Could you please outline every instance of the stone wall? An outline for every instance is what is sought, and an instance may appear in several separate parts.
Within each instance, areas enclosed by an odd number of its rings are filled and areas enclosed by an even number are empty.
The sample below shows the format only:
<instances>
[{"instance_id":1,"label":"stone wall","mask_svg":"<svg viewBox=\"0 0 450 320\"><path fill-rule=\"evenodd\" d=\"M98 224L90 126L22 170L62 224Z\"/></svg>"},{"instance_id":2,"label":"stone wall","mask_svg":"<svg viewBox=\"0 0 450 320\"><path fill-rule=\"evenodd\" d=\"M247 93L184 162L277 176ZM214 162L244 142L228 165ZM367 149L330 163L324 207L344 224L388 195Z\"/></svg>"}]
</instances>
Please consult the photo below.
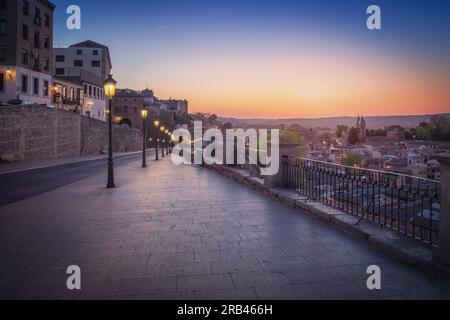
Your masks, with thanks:
<instances>
[{"instance_id":1,"label":"stone wall","mask_svg":"<svg viewBox=\"0 0 450 320\"><path fill-rule=\"evenodd\" d=\"M48 108L44 106L32 105L33 106L0 107L0 160L12 161L23 160L40 160L98 154L107 152L108 135L107 123L79 115L71 112ZM125 126L114 126L113 148L115 152L134 151L140 149L142 141L140 129L131 129Z\"/></svg>"}]
</instances>

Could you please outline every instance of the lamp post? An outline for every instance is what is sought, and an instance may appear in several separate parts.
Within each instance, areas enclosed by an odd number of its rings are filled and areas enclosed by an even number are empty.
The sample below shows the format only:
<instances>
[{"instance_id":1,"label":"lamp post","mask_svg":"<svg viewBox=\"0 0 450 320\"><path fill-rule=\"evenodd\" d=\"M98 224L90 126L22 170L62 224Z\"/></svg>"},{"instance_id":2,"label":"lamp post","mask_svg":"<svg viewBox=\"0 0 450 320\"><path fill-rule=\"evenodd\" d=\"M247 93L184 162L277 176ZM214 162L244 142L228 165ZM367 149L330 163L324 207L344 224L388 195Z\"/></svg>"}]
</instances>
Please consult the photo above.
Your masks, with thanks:
<instances>
[{"instance_id":1,"label":"lamp post","mask_svg":"<svg viewBox=\"0 0 450 320\"><path fill-rule=\"evenodd\" d=\"M168 135L169 131L167 128L165 131L166 137L166 141L165 145L166 149L166 155L170 154L169 153L168 143L169 141L169 137Z\"/></svg>"},{"instance_id":2,"label":"lamp post","mask_svg":"<svg viewBox=\"0 0 450 320\"><path fill-rule=\"evenodd\" d=\"M170 155L172 153L171 146L171 133L172 132L168 131L168 151Z\"/></svg>"},{"instance_id":3,"label":"lamp post","mask_svg":"<svg viewBox=\"0 0 450 320\"><path fill-rule=\"evenodd\" d=\"M115 94L117 82L113 78L110 74L104 82L104 91L109 100L108 115L108 134L109 138L108 155L108 177L107 188L115 188L114 176L113 159L112 133L112 100Z\"/></svg>"},{"instance_id":4,"label":"lamp post","mask_svg":"<svg viewBox=\"0 0 450 320\"><path fill-rule=\"evenodd\" d=\"M146 120L148 116L148 110L144 108L144 109L141 110L141 116L143 120L143 152L142 157L143 155L142 162L142 168L146 168L147 167L146 160L146 146L147 142L146 135Z\"/></svg>"},{"instance_id":5,"label":"lamp post","mask_svg":"<svg viewBox=\"0 0 450 320\"><path fill-rule=\"evenodd\" d=\"M155 120L154 122L155 130L155 136L156 150L155 155L156 153L155 160L157 161L159 160L158 149L158 143L159 141L158 136L158 132L160 123L159 120Z\"/></svg>"},{"instance_id":6,"label":"lamp post","mask_svg":"<svg viewBox=\"0 0 450 320\"><path fill-rule=\"evenodd\" d=\"M161 125L160 130L162 133L161 138L162 136L162 142L161 140L162 144L161 149L161 155L163 159L165 155L164 152L164 134L165 128L166 127L162 126Z\"/></svg>"}]
</instances>

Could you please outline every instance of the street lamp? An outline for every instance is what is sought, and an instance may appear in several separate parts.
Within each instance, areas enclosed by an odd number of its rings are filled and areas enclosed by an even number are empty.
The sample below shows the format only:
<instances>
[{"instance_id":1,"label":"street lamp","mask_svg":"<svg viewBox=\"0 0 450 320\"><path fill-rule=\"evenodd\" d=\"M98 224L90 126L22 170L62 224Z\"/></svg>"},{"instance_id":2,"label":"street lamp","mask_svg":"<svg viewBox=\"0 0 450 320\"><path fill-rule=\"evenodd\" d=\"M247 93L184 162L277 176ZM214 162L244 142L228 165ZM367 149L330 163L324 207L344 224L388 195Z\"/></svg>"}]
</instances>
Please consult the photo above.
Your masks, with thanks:
<instances>
[{"instance_id":1,"label":"street lamp","mask_svg":"<svg viewBox=\"0 0 450 320\"><path fill-rule=\"evenodd\" d=\"M112 100L115 95L117 82L113 79L112 75L108 75L108 78L104 82L104 91L109 100L108 115L109 142L108 155L108 177L107 188L115 188L114 177L113 158L112 135Z\"/></svg>"},{"instance_id":2,"label":"street lamp","mask_svg":"<svg viewBox=\"0 0 450 320\"><path fill-rule=\"evenodd\" d=\"M158 128L160 124L160 122L159 120L155 120L154 122L155 130L155 138L156 146L156 150L155 155L156 153L155 160L157 161L159 160L158 149L158 145L159 141L158 136Z\"/></svg>"},{"instance_id":3,"label":"street lamp","mask_svg":"<svg viewBox=\"0 0 450 320\"><path fill-rule=\"evenodd\" d=\"M144 109L141 110L141 116L143 120L143 153L142 164L142 168L146 168L147 167L146 160L146 120L148 116L148 110L144 108Z\"/></svg>"},{"instance_id":4,"label":"street lamp","mask_svg":"<svg viewBox=\"0 0 450 320\"><path fill-rule=\"evenodd\" d=\"M170 154L169 153L169 147L168 145L169 139L168 135L169 131L167 128L165 131L166 137L167 135L166 140L165 146L166 148L166 155Z\"/></svg>"},{"instance_id":5,"label":"street lamp","mask_svg":"<svg viewBox=\"0 0 450 320\"><path fill-rule=\"evenodd\" d=\"M164 153L164 141L162 138L161 156L164 158L165 154ZM162 133L162 137L163 139L164 135L165 127L163 126L161 126L160 130Z\"/></svg>"},{"instance_id":6,"label":"street lamp","mask_svg":"<svg viewBox=\"0 0 450 320\"><path fill-rule=\"evenodd\" d=\"M169 142L168 143L169 149L169 153L172 153L172 132L168 131L170 132L167 132Z\"/></svg>"}]
</instances>

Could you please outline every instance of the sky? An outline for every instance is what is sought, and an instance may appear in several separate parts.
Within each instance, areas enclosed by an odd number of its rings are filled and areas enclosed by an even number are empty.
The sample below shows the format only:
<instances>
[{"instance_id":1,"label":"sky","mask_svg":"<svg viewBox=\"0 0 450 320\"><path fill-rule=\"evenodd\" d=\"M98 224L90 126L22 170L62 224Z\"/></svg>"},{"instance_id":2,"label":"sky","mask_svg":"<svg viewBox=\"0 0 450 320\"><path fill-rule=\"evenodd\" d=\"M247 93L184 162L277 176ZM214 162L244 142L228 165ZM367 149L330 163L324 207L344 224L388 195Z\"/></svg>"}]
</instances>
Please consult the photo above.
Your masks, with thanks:
<instances>
[{"instance_id":1,"label":"sky","mask_svg":"<svg viewBox=\"0 0 450 320\"><path fill-rule=\"evenodd\" d=\"M271 0L130 0L126 2L113 0L53 0L57 7L55 13L55 45L68 45L89 39L109 46L112 58L114 76L121 88L145 89L148 85L159 98L188 99L191 112L206 112L242 118L266 118L327 117L331 116L425 114L450 112L450 1L446 0ZM374 3L381 8L382 30L368 30L366 8ZM73 3L81 7L81 30L66 29L67 7Z\"/></svg>"}]
</instances>

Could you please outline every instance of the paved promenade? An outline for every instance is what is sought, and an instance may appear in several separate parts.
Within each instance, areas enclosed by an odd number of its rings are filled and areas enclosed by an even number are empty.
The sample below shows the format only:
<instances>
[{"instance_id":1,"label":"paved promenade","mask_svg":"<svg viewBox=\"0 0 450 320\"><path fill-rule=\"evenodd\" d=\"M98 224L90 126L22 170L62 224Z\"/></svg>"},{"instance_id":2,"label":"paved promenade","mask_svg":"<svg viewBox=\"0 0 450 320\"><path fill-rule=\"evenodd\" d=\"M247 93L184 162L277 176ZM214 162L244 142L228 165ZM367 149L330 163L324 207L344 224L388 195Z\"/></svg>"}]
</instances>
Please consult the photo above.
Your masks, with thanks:
<instances>
[{"instance_id":1,"label":"paved promenade","mask_svg":"<svg viewBox=\"0 0 450 320\"><path fill-rule=\"evenodd\" d=\"M117 168L116 177L118 188L111 190L104 189L106 173L102 172L52 191L0 208L0 298L81 299L105 298L112 299L418 299L450 299L450 282L433 277L406 266L376 251L357 239L265 197L207 169L187 166L176 167L167 159L159 162L150 161L147 169L140 168L138 160ZM382 291L369 291L366 286L366 268L374 263L382 267ZM67 291L65 269L70 265L79 265L82 271L82 291Z\"/></svg>"}]
</instances>

